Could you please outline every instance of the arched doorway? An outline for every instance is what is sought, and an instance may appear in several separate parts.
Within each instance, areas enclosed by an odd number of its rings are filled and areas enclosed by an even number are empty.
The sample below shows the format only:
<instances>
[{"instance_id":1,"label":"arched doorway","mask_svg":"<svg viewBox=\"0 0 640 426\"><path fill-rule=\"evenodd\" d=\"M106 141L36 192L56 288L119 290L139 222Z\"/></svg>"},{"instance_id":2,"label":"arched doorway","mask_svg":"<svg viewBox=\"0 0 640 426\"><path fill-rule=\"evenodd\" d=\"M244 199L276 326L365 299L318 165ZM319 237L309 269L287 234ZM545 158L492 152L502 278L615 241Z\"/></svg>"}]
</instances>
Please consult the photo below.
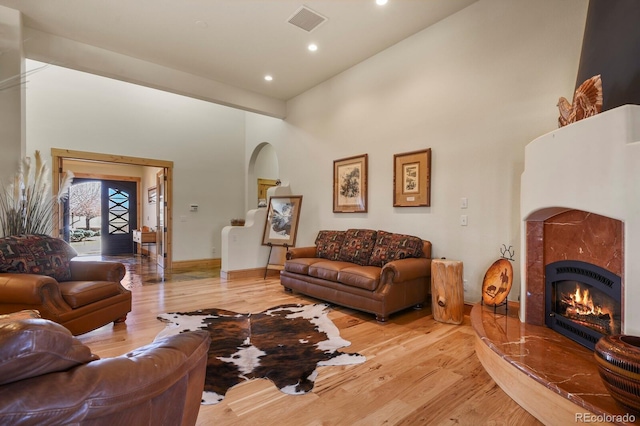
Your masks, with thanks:
<instances>
[{"instance_id":1,"label":"arched doorway","mask_svg":"<svg viewBox=\"0 0 640 426\"><path fill-rule=\"evenodd\" d=\"M269 142L264 142L255 147L251 156L248 167L247 190L247 199L246 201L248 209L254 209L258 207L258 201L260 197L261 188L266 192L266 188L270 186L274 186L276 181L279 177L279 164L277 154L275 148Z\"/></svg>"}]
</instances>

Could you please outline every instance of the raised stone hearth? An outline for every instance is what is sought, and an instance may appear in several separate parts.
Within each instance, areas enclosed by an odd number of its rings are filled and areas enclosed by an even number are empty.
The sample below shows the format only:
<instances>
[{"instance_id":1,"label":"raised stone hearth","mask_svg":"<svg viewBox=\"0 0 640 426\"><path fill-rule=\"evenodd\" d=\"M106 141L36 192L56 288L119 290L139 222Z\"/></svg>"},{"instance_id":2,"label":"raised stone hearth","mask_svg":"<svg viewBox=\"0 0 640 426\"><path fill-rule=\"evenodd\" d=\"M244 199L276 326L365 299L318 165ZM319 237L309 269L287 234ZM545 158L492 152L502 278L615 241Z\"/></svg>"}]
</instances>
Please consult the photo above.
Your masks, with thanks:
<instances>
[{"instance_id":1,"label":"raised stone hearth","mask_svg":"<svg viewBox=\"0 0 640 426\"><path fill-rule=\"evenodd\" d=\"M476 353L483 366L500 387L515 401L543 423L550 425L562 425L588 423L628 425L640 420L640 414L631 411L621 405L611 397L600 377L592 351L572 341L547 327L521 323L517 316L517 309L510 309L509 315L495 314L489 307L478 304L472 308L471 322L476 334Z\"/></svg>"}]
</instances>

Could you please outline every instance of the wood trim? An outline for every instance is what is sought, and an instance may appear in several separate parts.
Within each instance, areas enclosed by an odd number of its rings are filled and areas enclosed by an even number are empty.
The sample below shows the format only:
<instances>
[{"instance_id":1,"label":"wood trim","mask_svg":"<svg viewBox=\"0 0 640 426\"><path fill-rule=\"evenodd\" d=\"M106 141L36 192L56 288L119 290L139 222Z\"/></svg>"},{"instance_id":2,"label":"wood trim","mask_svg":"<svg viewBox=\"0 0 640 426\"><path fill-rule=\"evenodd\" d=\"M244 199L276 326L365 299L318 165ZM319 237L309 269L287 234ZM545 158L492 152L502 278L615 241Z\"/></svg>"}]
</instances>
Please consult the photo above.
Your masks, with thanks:
<instances>
[{"instance_id":1,"label":"wood trim","mask_svg":"<svg viewBox=\"0 0 640 426\"><path fill-rule=\"evenodd\" d=\"M173 219L172 210L173 202L172 198L173 190L173 161L161 160L137 157L89 152L55 148L51 148L52 164L56 166L52 167L53 196L57 197L60 185L61 170L63 166L63 159L70 159L84 161L95 161L151 167L164 168L166 177L165 198L167 205L167 214L165 220L165 225L167 228L167 234L165 245L167 256L164 263L165 270L169 271L173 268L172 255L172 237ZM58 215L54 222L53 235L59 236L60 232L62 213L61 211L62 205L56 205L54 215Z\"/></svg>"},{"instance_id":2,"label":"wood trim","mask_svg":"<svg viewBox=\"0 0 640 426\"><path fill-rule=\"evenodd\" d=\"M250 269L239 270L229 271L220 271L220 277L229 281L244 279L260 278L264 278L265 274L265 269L267 273L267 278L279 277L281 271L277 270L267 270L265 268L254 268Z\"/></svg>"},{"instance_id":3,"label":"wood trim","mask_svg":"<svg viewBox=\"0 0 640 426\"><path fill-rule=\"evenodd\" d=\"M212 259L199 259L180 261L174 261L172 270L173 272L189 270L194 269L198 269L221 268L221 258L214 258Z\"/></svg>"},{"instance_id":4,"label":"wood trim","mask_svg":"<svg viewBox=\"0 0 640 426\"><path fill-rule=\"evenodd\" d=\"M140 183L142 179L139 177L112 175L100 174L94 173L74 172L74 176L78 178L93 179L106 180L127 181L136 182Z\"/></svg>"},{"instance_id":5,"label":"wood trim","mask_svg":"<svg viewBox=\"0 0 640 426\"><path fill-rule=\"evenodd\" d=\"M108 154L89 152L64 149L55 148L51 148L51 153L52 157L58 157L70 159L98 161L105 162L154 167L169 168L173 168L173 161L152 159L139 157L134 157L119 155Z\"/></svg>"},{"instance_id":6,"label":"wood trim","mask_svg":"<svg viewBox=\"0 0 640 426\"><path fill-rule=\"evenodd\" d=\"M489 347L480 336L476 335L475 350L477 356L484 368L498 385L517 403L544 424L572 424L576 422L576 413L591 413L587 409L571 402L567 399L541 384L512 365ZM597 423L607 425L612 423Z\"/></svg>"}]
</instances>

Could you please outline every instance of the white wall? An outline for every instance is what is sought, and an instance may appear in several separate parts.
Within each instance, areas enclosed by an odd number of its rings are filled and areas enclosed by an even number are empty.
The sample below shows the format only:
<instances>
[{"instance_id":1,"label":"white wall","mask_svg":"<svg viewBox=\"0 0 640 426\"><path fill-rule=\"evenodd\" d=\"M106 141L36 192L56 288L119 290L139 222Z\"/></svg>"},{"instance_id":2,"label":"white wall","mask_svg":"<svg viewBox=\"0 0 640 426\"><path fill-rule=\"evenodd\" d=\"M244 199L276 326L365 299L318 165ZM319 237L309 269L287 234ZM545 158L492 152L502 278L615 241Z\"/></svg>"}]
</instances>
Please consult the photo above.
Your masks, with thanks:
<instances>
[{"instance_id":1,"label":"white wall","mask_svg":"<svg viewBox=\"0 0 640 426\"><path fill-rule=\"evenodd\" d=\"M25 150L24 87L21 83L24 72L24 65L22 45L23 35L21 13L15 10L0 6L0 143L2 147L2 154L0 158L0 176L6 180L19 170L20 159L24 157Z\"/></svg>"},{"instance_id":2,"label":"white wall","mask_svg":"<svg viewBox=\"0 0 640 426\"><path fill-rule=\"evenodd\" d=\"M557 127L557 100L559 96L571 97L575 83L588 2L584 0L480 0L457 14L411 37L288 102L288 114L285 122L263 123L267 118L247 120L247 152L265 139L273 144L278 154L281 179L290 181L293 192L304 195L297 246L311 245L319 229L342 229L360 227L412 234L432 241L434 256L464 261L464 275L469 287L464 300L475 302L480 299L481 285L486 270L499 257L502 244L515 247L514 276L519 278L520 240L519 188L524 158L524 146L536 137ZM393 154L432 148L431 207L393 208ZM367 214L332 214L332 172L334 159L369 153L369 205ZM519 296L519 282L515 282L509 298L513 300ZM468 214L468 227L459 226L460 214ZM460 209L460 197L468 197L468 209Z\"/></svg>"},{"instance_id":3,"label":"white wall","mask_svg":"<svg viewBox=\"0 0 640 426\"><path fill-rule=\"evenodd\" d=\"M27 88L27 153L39 149L50 164L50 147L174 161L173 212L173 261L219 257L221 229L240 211L245 211L245 166L244 162L245 112L186 97L50 65L45 69L30 76ZM199 204L197 214L189 211L189 204Z\"/></svg>"},{"instance_id":4,"label":"white wall","mask_svg":"<svg viewBox=\"0 0 640 426\"><path fill-rule=\"evenodd\" d=\"M570 97L575 83L588 0L482 0L288 102L285 121L64 69L51 67L30 77L27 92L27 153L39 148L47 155L50 147L65 148L154 158L175 161L174 260L216 257L212 248L220 249L220 230L249 205L246 170L257 145L270 142L279 158L279 178L291 184L292 193L304 195L297 246L312 243L318 230L363 227L413 234L433 241L434 256L463 260L469 287L465 300L478 301L483 273L498 256L502 244L520 248L519 184L524 162L524 145L557 126L557 97ZM432 148L432 206L421 208L393 208L393 154L426 148ZM334 159L369 153L369 212L365 214L332 214L332 172ZM468 214L469 226L459 227L459 214ZM469 209L459 209L460 197L468 197ZM188 212L190 203L200 204L199 213ZM518 278L520 253L516 251L515 274ZM515 283L510 298L518 297L519 283Z\"/></svg>"}]
</instances>

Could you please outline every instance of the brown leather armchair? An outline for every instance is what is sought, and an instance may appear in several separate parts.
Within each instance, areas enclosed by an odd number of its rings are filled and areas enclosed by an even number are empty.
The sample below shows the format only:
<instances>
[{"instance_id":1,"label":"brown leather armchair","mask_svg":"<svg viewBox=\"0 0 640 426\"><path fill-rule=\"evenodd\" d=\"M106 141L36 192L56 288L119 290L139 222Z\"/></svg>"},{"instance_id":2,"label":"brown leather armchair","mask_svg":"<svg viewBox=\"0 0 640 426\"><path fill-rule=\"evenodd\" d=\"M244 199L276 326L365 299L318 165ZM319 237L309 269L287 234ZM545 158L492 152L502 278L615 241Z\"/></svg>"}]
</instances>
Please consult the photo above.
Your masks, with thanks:
<instances>
[{"instance_id":1,"label":"brown leather armchair","mask_svg":"<svg viewBox=\"0 0 640 426\"><path fill-rule=\"evenodd\" d=\"M194 425L199 411L203 390L210 336L206 331L188 332L163 338L120 357L99 359L66 329L60 325L44 319L25 319L21 320L0 321L0 424L25 425Z\"/></svg>"},{"instance_id":2,"label":"brown leather armchair","mask_svg":"<svg viewBox=\"0 0 640 426\"><path fill-rule=\"evenodd\" d=\"M24 273L0 273L0 314L14 312L27 309L39 311L42 317L63 325L75 335L83 334L112 322L124 322L132 304L131 293L120 284L126 273L125 266L117 262L91 261L71 261L69 265L71 275L68 281L58 281L50 276Z\"/></svg>"},{"instance_id":3,"label":"brown leather armchair","mask_svg":"<svg viewBox=\"0 0 640 426\"><path fill-rule=\"evenodd\" d=\"M38 310L42 317L63 325L75 335L82 334L113 322L123 322L131 308L131 293L120 284L126 273L124 265L118 262L90 261L76 261L72 260L77 254L71 246L62 240L45 235L21 235L0 238L0 314L26 310Z\"/></svg>"}]
</instances>

